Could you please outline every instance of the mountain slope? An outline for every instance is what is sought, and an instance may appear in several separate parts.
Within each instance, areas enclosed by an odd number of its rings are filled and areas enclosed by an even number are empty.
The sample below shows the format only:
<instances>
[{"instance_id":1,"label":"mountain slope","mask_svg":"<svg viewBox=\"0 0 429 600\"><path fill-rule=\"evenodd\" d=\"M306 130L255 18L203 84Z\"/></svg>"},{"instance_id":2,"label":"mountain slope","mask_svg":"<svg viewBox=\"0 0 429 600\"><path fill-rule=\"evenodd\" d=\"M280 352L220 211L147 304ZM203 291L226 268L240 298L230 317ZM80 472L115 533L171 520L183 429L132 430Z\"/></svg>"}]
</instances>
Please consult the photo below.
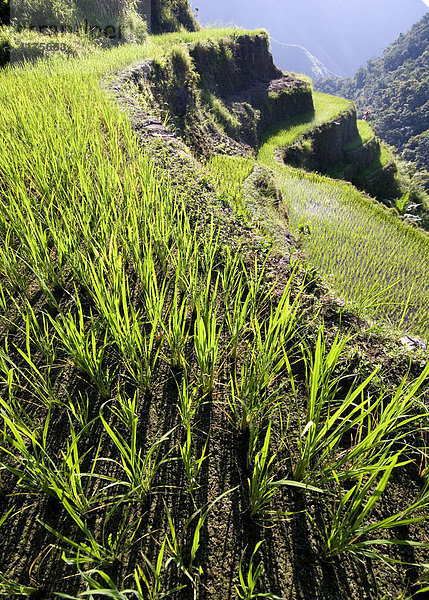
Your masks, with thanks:
<instances>
[{"instance_id":1,"label":"mountain slope","mask_svg":"<svg viewBox=\"0 0 429 600\"><path fill-rule=\"evenodd\" d=\"M422 0L351 0L342 3L337 0L303 0L299 2L286 2L282 0L268 0L261 2L254 0L220 0L214 4L211 0L191 0L192 8L198 8L199 19L203 23L215 23L234 24L245 27L265 27L274 38L281 42L302 45L331 71L343 77L350 76L371 57L379 55L386 46L425 14L427 8ZM276 63L281 69L299 72L299 63L295 63L291 58L285 59L275 46L273 52Z\"/></svg>"},{"instance_id":2,"label":"mountain slope","mask_svg":"<svg viewBox=\"0 0 429 600\"><path fill-rule=\"evenodd\" d=\"M359 110L371 109L371 119L380 137L404 152L404 157L415 161L421 169L429 169L429 157L427 149L427 131L429 127L428 113L429 109L429 53L427 49L429 34L429 12L405 35L401 35L397 40L386 49L381 57L371 60L351 78L344 80L326 80L315 84L318 89L354 100Z\"/></svg>"}]
</instances>

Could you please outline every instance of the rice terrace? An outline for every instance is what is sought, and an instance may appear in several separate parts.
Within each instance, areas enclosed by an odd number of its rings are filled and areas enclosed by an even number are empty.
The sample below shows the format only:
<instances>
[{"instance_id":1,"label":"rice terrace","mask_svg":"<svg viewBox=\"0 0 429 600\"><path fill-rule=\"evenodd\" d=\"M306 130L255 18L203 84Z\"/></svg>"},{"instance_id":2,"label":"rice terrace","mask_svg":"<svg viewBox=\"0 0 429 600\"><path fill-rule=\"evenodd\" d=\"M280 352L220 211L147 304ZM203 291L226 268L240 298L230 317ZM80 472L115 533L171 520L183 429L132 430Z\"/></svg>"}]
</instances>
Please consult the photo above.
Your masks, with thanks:
<instances>
[{"instance_id":1,"label":"rice terrace","mask_svg":"<svg viewBox=\"0 0 429 600\"><path fill-rule=\"evenodd\" d=\"M397 600L429 598L429 361L429 278L428 197L412 168L378 137L350 100L315 91L310 78L280 69L273 63L266 30L202 28L186 0L142 2L107 0L103 2L11 0L10 21L2 16L0 38L0 595L10 599L224 600L241 599ZM102 33L114 23L120 39Z\"/></svg>"}]
</instances>

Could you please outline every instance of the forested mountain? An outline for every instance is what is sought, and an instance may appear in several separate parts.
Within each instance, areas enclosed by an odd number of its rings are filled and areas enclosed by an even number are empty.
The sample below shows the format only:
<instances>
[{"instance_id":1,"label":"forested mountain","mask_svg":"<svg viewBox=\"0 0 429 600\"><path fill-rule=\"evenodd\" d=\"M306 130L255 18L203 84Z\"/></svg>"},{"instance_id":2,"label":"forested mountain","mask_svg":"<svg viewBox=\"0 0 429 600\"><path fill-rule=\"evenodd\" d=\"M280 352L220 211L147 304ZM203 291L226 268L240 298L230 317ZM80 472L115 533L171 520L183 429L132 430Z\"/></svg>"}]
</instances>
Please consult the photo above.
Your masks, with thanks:
<instances>
[{"instance_id":1,"label":"forested mountain","mask_svg":"<svg viewBox=\"0 0 429 600\"><path fill-rule=\"evenodd\" d=\"M429 124L429 12L406 34L402 35L386 49L381 57L371 60L351 78L342 80L334 79L327 79L315 82L315 86L320 90L354 100L359 111L371 110L371 119L379 136L390 144L402 151L404 159L414 161L420 168L429 170L428 134Z\"/></svg>"},{"instance_id":2,"label":"forested mountain","mask_svg":"<svg viewBox=\"0 0 429 600\"><path fill-rule=\"evenodd\" d=\"M423 0L299 0L227 0L191 0L192 7L198 10L198 17L202 24L220 23L226 25L232 24L248 28L265 27L273 39L281 44L272 44L272 51L276 64L285 71L305 72L312 77L319 76L314 68L313 61L308 61L307 52L321 62L326 69L342 77L352 76L368 59L378 56L401 32L405 32L428 11ZM296 45L303 47L304 51L298 52ZM283 44L294 45L286 48Z\"/></svg>"}]
</instances>

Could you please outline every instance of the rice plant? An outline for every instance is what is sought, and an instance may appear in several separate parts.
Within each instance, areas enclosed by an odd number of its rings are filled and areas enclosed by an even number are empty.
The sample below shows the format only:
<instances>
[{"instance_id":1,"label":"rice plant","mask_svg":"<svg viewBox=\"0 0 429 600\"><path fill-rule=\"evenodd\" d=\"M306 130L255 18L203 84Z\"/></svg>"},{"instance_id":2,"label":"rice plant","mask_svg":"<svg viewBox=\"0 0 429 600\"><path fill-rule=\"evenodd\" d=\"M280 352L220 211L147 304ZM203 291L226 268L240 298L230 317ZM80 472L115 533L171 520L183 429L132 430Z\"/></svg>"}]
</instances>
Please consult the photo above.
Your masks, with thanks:
<instances>
[{"instance_id":1,"label":"rice plant","mask_svg":"<svg viewBox=\"0 0 429 600\"><path fill-rule=\"evenodd\" d=\"M221 339L223 324L218 322L217 315L218 311L215 305L216 293L219 279L217 279L213 291L210 287L209 278L202 293L199 304L197 305L194 329L194 347L198 364L200 371L200 388L203 395L211 393L214 387L216 374L220 368L220 361L223 353L221 350Z\"/></svg>"},{"instance_id":2,"label":"rice plant","mask_svg":"<svg viewBox=\"0 0 429 600\"><path fill-rule=\"evenodd\" d=\"M169 528L169 532L166 538L166 548L169 555L166 566L173 562L193 586L193 599L197 599L198 584L203 571L202 567L197 564L197 557L200 547L200 542L201 530L205 523L210 512L215 504L235 490L228 490L219 496L207 506L199 509L182 525L180 534L178 535L170 512L167 508L167 516Z\"/></svg>"},{"instance_id":3,"label":"rice plant","mask_svg":"<svg viewBox=\"0 0 429 600\"><path fill-rule=\"evenodd\" d=\"M251 475L248 479L248 491L249 513L252 518L263 521L272 521L279 518L283 518L289 514L287 511L273 510L272 503L275 497L283 486L289 486L302 489L308 491L323 493L322 489L291 480L285 479L277 479L276 477L280 467L276 453L272 453L269 457L269 449L271 434L271 421L268 426L262 447L259 451L255 453L250 462L251 471Z\"/></svg>"},{"instance_id":4,"label":"rice plant","mask_svg":"<svg viewBox=\"0 0 429 600\"><path fill-rule=\"evenodd\" d=\"M114 373L111 373L108 366L107 368L103 362L105 351L110 341L106 331L100 340L100 334L101 324L96 322L91 312L88 319L89 325L89 329L85 321L81 302L76 290L75 293L77 313L75 318L70 310L67 315L61 314L61 320L51 318L51 322L59 338L71 357L76 366L88 374L90 378L98 388L103 398L109 397Z\"/></svg>"},{"instance_id":5,"label":"rice plant","mask_svg":"<svg viewBox=\"0 0 429 600\"><path fill-rule=\"evenodd\" d=\"M268 600L283 600L270 592L262 593L256 591L258 583L264 571L262 562L260 562L255 566L254 562L256 554L264 541L261 541L256 544L250 559L248 568L246 573L243 568L244 556L244 551L242 554L239 565L239 585L234 586L238 597L242 600L253 600L257 598L265 598Z\"/></svg>"},{"instance_id":6,"label":"rice plant","mask_svg":"<svg viewBox=\"0 0 429 600\"><path fill-rule=\"evenodd\" d=\"M392 450L394 446L402 445L409 448L408 439L412 431L418 431L421 420L427 417L427 413L415 409L415 401L429 373L429 364L424 368L420 376L407 385L405 375L392 397L388 399L382 394L373 399L366 389L378 372L378 367L359 385L351 385L344 399L335 399L342 376L333 374L346 340L335 339L328 353L320 331L315 350L307 369L307 376L309 392L306 419L300 426L300 434L297 440L299 456L292 468L293 478L298 481L317 483L334 478L339 479L353 478L361 473L367 473L372 469L377 470L380 459ZM341 445L348 437L352 437L352 444L346 449L341 449Z\"/></svg>"},{"instance_id":7,"label":"rice plant","mask_svg":"<svg viewBox=\"0 0 429 600\"><path fill-rule=\"evenodd\" d=\"M161 466L169 460L169 453L161 454L161 450L173 431L171 430L155 439L146 453L138 444L138 438L139 418L135 402L128 413L129 419L127 437L121 434L119 427L109 423L104 415L105 405L101 409L100 418L107 434L119 453L119 460L103 458L104 460L112 463L118 467L123 474L123 480L119 474L116 478L117 484L125 488L127 496L135 497L144 502L148 494L152 491L155 477ZM111 408L110 412L114 414L118 412Z\"/></svg>"},{"instance_id":8,"label":"rice plant","mask_svg":"<svg viewBox=\"0 0 429 600\"><path fill-rule=\"evenodd\" d=\"M99 460L100 442L93 456L90 470L86 472L81 471L81 465L90 450L83 453L79 451L79 442L84 432L77 434L71 422L69 423L71 440L67 442L67 449L61 452L61 458L56 460L49 450L48 443L48 437L51 415L49 411L41 429L33 429L32 424L26 425L24 421L16 419L13 411L6 402L0 399L1 412L4 428L4 441L1 449L9 461L2 463L2 467L7 469L17 477L18 485L27 493L43 493L57 498L78 513L83 514L109 500L108 489L117 485L113 478L98 473L96 469Z\"/></svg>"},{"instance_id":9,"label":"rice plant","mask_svg":"<svg viewBox=\"0 0 429 600\"><path fill-rule=\"evenodd\" d=\"M197 454L197 450L194 437L190 425L188 425L185 433L186 437L184 443L179 445L180 454L188 483L188 492L193 497L196 490L199 486L198 480L204 461L208 458L207 449L209 439L208 435L199 455Z\"/></svg>"},{"instance_id":10,"label":"rice plant","mask_svg":"<svg viewBox=\"0 0 429 600\"><path fill-rule=\"evenodd\" d=\"M184 353L186 344L190 333L188 321L188 309L189 309L187 296L185 295L180 299L178 282L176 281L170 307L168 311L168 320L164 318L163 325L163 334L167 343L169 348L171 365L177 368L183 367L185 363L185 357Z\"/></svg>"},{"instance_id":11,"label":"rice plant","mask_svg":"<svg viewBox=\"0 0 429 600\"><path fill-rule=\"evenodd\" d=\"M380 558L388 562L396 562L387 556L378 554L377 548L392 545L406 545L427 548L427 543L417 541L391 538L385 539L367 538L368 534L415 523L427 519L427 509L429 505L429 494L427 482L418 498L402 511L379 520L370 519L376 504L386 489L393 470L400 465L401 452L392 456L381 458L377 466L378 470L359 476L355 485L346 492L339 492L338 501L333 509L328 507L330 515L330 522L325 524L325 533L324 552L328 559L344 552L349 552L361 557Z\"/></svg>"}]
</instances>

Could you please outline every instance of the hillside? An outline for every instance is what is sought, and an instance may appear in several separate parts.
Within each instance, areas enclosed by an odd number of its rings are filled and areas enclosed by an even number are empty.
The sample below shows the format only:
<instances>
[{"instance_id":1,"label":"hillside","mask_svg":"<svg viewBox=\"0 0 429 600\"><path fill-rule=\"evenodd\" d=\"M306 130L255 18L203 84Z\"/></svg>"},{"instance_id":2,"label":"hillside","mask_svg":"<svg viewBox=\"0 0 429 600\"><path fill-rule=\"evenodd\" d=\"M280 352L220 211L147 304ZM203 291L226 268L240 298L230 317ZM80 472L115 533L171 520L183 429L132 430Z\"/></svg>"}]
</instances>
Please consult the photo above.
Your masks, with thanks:
<instances>
[{"instance_id":1,"label":"hillside","mask_svg":"<svg viewBox=\"0 0 429 600\"><path fill-rule=\"evenodd\" d=\"M378 135L384 140L401 151L405 160L412 160L420 169L429 170L429 157L427 140L429 105L429 55L427 46L429 37L429 12L405 34L401 36L385 50L381 57L371 60L350 79L317 81L315 85L318 89L354 100L361 115L369 108L371 111L371 121L375 127Z\"/></svg>"},{"instance_id":2,"label":"hillside","mask_svg":"<svg viewBox=\"0 0 429 600\"><path fill-rule=\"evenodd\" d=\"M393 181L389 161L369 125L358 121L351 101L313 91L310 81L277 68L269 51L269 38L264 30L213 29L183 30L188 4L160 3L160 29L180 29L130 42L98 44L78 34L42 34L4 29L5 38L22 44L28 34L44 51L0 70L0 514L0 594L12 600L98 599L135 600L344 600L424 598L429 586L429 367L426 341L429 337L429 236L394 209L385 207L352 184L320 173L331 171L367 183ZM61 50L64 40L74 44L72 54Z\"/></svg>"},{"instance_id":3,"label":"hillside","mask_svg":"<svg viewBox=\"0 0 429 600\"><path fill-rule=\"evenodd\" d=\"M298 2L286 2L278 0L216 0L191 0L192 7L198 10L198 17L203 24L220 24L251 28L264 27L279 44L273 44L272 49L276 64L282 69L319 77L324 75L313 71L313 66L303 59L308 59L308 53L316 58L328 71L342 77L350 76L369 59L379 55L400 33L404 33L427 12L428 8L422 0L349 0L342 2L335 0L302 0ZM303 47L307 52L297 52L296 45ZM302 70L306 63L309 68Z\"/></svg>"}]
</instances>

